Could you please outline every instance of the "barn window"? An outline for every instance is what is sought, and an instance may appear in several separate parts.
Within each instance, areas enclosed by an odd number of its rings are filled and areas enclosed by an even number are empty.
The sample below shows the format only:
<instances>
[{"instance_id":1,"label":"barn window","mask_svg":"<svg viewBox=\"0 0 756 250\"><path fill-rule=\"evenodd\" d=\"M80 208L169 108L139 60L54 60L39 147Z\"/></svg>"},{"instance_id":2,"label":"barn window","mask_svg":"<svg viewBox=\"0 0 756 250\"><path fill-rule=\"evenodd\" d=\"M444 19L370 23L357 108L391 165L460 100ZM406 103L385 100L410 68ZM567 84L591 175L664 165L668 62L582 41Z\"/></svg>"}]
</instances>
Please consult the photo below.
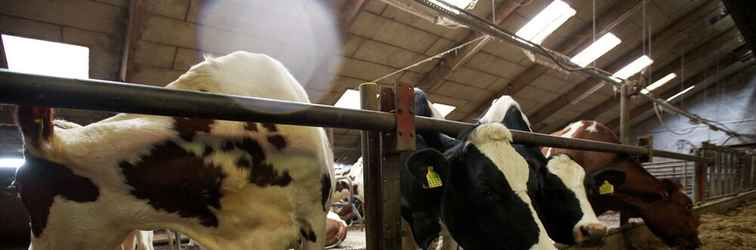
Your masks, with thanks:
<instances>
[{"instance_id":1,"label":"barn window","mask_svg":"<svg viewBox=\"0 0 756 250\"><path fill-rule=\"evenodd\" d=\"M621 40L617 36L612 33L607 33L570 59L572 62L582 67L584 67L597 59L621 43Z\"/></svg>"},{"instance_id":2,"label":"barn window","mask_svg":"<svg viewBox=\"0 0 756 250\"><path fill-rule=\"evenodd\" d=\"M625 66L612 75L615 77L623 79L627 79L644 69L653 63L653 59L652 59L646 55L642 55L642 56Z\"/></svg>"},{"instance_id":3,"label":"barn window","mask_svg":"<svg viewBox=\"0 0 756 250\"><path fill-rule=\"evenodd\" d=\"M359 91L352 89L347 89L333 106L344 108L356 109L360 109L360 95ZM433 103L433 107L444 117L445 117L454 110L457 108L455 106L438 103Z\"/></svg>"},{"instance_id":4,"label":"barn window","mask_svg":"<svg viewBox=\"0 0 756 250\"><path fill-rule=\"evenodd\" d=\"M338 100L334 106L344 108L356 109L360 109L360 95L359 91L351 89L347 89L344 93Z\"/></svg>"},{"instance_id":5,"label":"barn window","mask_svg":"<svg viewBox=\"0 0 756 250\"><path fill-rule=\"evenodd\" d=\"M2 38L8 64L9 70L25 73L30 73L62 77L79 78L89 78L89 49L86 47L62 43L39 40L2 34Z\"/></svg>"},{"instance_id":6,"label":"barn window","mask_svg":"<svg viewBox=\"0 0 756 250\"><path fill-rule=\"evenodd\" d=\"M673 79L677 77L675 73L671 73L649 85L645 88L641 90L641 93L646 94L647 94L657 88L668 82Z\"/></svg>"},{"instance_id":7,"label":"barn window","mask_svg":"<svg viewBox=\"0 0 756 250\"><path fill-rule=\"evenodd\" d=\"M559 0L556 0L551 3L520 29L517 31L516 35L537 44L541 44L545 39L549 35L562 25L570 18L576 14L576 11L566 3Z\"/></svg>"},{"instance_id":8,"label":"barn window","mask_svg":"<svg viewBox=\"0 0 756 250\"><path fill-rule=\"evenodd\" d=\"M433 103L433 107L439 112L442 117L445 117L454 110L457 108L454 106L438 103Z\"/></svg>"},{"instance_id":9,"label":"barn window","mask_svg":"<svg viewBox=\"0 0 756 250\"><path fill-rule=\"evenodd\" d=\"M476 6L477 0L442 0L445 2L449 3L454 6L459 8L466 9L472 9ZM440 6L444 7L447 6L443 4L436 0L429 0L432 2ZM456 13L456 10L451 9L447 8L448 9Z\"/></svg>"}]
</instances>

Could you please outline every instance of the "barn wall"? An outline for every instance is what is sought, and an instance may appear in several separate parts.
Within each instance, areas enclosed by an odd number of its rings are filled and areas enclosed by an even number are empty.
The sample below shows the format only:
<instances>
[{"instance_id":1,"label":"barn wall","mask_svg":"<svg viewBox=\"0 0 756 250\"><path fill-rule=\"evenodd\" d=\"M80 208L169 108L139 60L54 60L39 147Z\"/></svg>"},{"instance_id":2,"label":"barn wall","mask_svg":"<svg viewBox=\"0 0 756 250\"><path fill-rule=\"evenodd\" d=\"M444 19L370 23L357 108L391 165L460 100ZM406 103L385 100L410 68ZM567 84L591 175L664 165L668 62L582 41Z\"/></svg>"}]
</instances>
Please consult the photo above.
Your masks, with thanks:
<instances>
[{"instance_id":1,"label":"barn wall","mask_svg":"<svg viewBox=\"0 0 756 250\"><path fill-rule=\"evenodd\" d=\"M691 97L687 97L677 105L703 117L724 123L728 127L740 133L751 134L756 134L756 66L745 69L702 91ZM721 132L717 132L707 129L700 125L692 125L684 117L666 114L662 116L667 127L661 125L655 115L634 128L635 135L645 135L652 134L655 148L688 153L692 145L700 146L701 142L708 141L717 144L723 143L729 137ZM740 144L748 142L752 142L756 140L744 141L737 138L733 138L727 141L728 145ZM687 132L694 127L696 128L691 132L678 135L671 132L666 128L678 132Z\"/></svg>"}]
</instances>

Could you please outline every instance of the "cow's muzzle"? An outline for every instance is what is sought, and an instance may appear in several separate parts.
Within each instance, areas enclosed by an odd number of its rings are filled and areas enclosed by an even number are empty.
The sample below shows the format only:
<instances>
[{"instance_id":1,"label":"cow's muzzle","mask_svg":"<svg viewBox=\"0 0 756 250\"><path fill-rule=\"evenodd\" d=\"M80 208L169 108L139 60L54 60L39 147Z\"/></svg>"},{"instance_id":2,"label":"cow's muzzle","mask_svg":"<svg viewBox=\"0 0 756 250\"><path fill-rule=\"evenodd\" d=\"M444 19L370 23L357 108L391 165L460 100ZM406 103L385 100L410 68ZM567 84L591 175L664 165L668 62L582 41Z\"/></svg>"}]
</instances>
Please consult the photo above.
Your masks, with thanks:
<instances>
[{"instance_id":1,"label":"cow's muzzle","mask_svg":"<svg viewBox=\"0 0 756 250\"><path fill-rule=\"evenodd\" d=\"M592 223L579 226L575 233L575 242L582 245L584 244L588 244L600 242L606 235L608 231L607 226L603 224L599 223Z\"/></svg>"}]
</instances>

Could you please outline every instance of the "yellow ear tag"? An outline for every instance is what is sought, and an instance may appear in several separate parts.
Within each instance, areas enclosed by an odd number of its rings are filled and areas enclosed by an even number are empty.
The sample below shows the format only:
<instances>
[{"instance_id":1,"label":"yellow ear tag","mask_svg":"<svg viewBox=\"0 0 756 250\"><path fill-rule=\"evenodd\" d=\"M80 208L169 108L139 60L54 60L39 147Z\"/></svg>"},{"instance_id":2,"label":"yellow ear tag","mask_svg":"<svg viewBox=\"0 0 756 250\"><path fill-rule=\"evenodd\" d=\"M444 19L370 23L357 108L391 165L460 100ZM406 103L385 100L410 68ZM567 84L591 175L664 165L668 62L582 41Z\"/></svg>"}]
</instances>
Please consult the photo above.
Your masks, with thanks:
<instances>
[{"instance_id":1,"label":"yellow ear tag","mask_svg":"<svg viewBox=\"0 0 756 250\"><path fill-rule=\"evenodd\" d=\"M601 186L599 188L599 194L602 195L606 195L614 193L614 187L612 184L605 180Z\"/></svg>"},{"instance_id":2,"label":"yellow ear tag","mask_svg":"<svg viewBox=\"0 0 756 250\"><path fill-rule=\"evenodd\" d=\"M434 188L441 187L443 184L441 179L439 175L434 171L432 166L428 166L427 168L427 172L426 177L428 185L428 188Z\"/></svg>"}]
</instances>

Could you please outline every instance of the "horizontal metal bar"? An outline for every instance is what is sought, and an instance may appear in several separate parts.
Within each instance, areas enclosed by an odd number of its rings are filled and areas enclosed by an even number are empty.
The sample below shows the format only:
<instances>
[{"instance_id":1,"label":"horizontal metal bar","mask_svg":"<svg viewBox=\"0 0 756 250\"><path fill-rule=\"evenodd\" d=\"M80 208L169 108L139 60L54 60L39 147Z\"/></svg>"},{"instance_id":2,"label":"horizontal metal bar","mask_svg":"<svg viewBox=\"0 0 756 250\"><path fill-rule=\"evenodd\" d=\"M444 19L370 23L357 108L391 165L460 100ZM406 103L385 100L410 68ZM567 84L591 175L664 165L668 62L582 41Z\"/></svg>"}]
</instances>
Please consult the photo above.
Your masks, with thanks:
<instances>
[{"instance_id":1,"label":"horizontal metal bar","mask_svg":"<svg viewBox=\"0 0 756 250\"><path fill-rule=\"evenodd\" d=\"M267 122L296 125L384 131L393 130L395 126L395 118L392 113L341 108L325 105L276 100L263 98L246 97L170 89L151 86L90 79L75 79L29 74L0 70L0 103L16 104L130 113L243 121ZM645 155L649 155L649 149L642 147L578 139L570 139L543 134L512 130L513 140L520 143L551 147ZM474 126L474 124L455 121L444 120L415 116L415 122L417 130L433 130L455 135ZM705 160L695 156L665 151L653 150L653 156L687 160Z\"/></svg>"}]
</instances>

